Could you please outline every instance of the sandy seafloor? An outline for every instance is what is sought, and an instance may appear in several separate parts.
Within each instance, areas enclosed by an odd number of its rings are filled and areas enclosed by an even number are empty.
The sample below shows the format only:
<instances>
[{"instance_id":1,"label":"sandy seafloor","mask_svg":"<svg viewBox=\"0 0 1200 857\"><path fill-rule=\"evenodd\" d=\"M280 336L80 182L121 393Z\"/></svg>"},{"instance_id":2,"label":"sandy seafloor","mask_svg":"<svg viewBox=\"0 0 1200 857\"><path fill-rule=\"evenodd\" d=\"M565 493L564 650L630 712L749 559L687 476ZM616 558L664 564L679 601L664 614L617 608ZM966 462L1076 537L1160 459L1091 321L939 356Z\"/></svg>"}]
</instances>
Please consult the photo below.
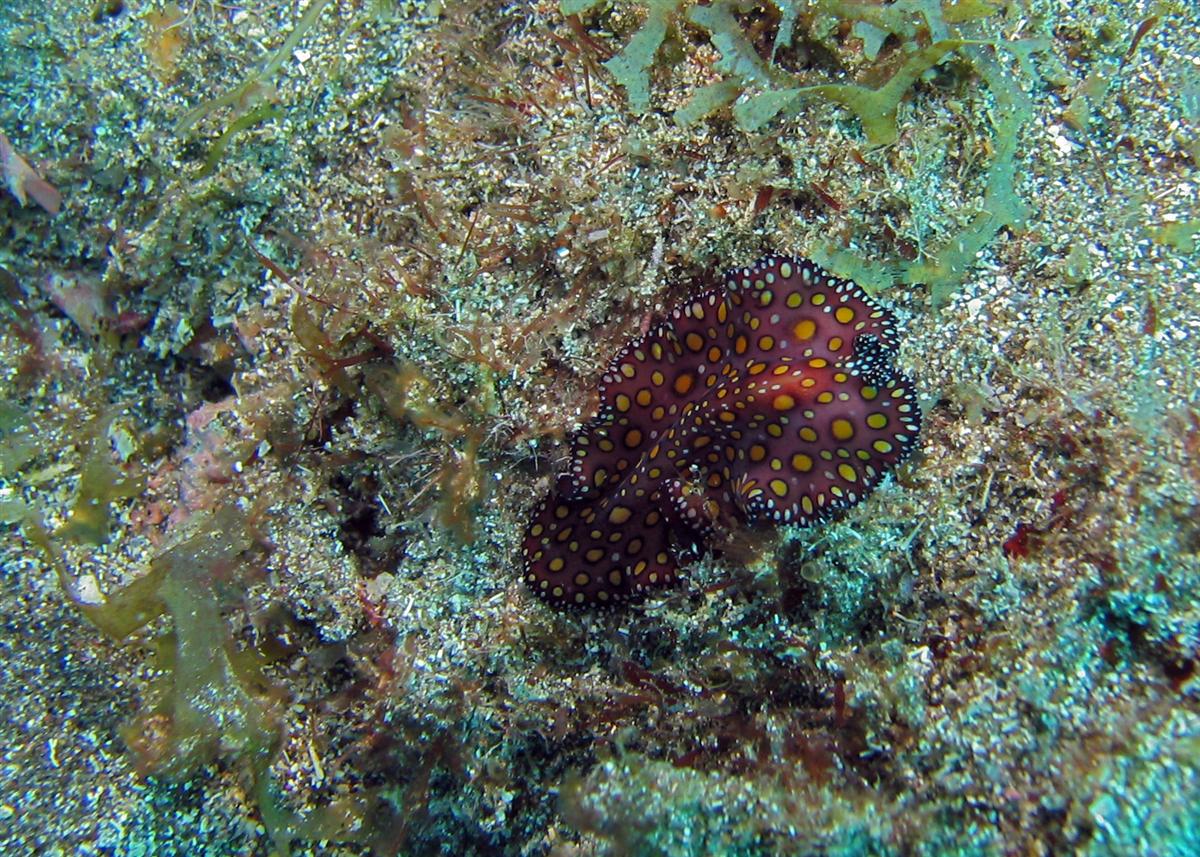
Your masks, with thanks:
<instances>
[{"instance_id":1,"label":"sandy seafloor","mask_svg":"<svg viewBox=\"0 0 1200 857\"><path fill-rule=\"evenodd\" d=\"M1188 855L1200 853L1200 250L1200 14L1192 2L903 3L872 19L873 3L652 3L626 2L539 4L183 0L6 0L0 10L0 127L14 152L63 196L57 215L36 204L47 190L10 157L0 198L0 854L366 854L773 854ZM775 250L814 257L863 282L902 320L900 366L916 380L925 422L918 451L869 498L832 525L757 534L735 555L692 562L680 587L607 614L554 612L524 590L517 552L529 510L550 488L610 353L707 278ZM915 51L942 37L966 38L904 93L890 142L873 146L855 113L825 97L802 98L754 131L727 106L683 124L673 112L710 83L743 100L781 82L883 84ZM640 105L603 64L664 23ZM795 11L793 44L771 50L787 11ZM723 13L739 30L716 34L697 23ZM298 43L279 50L309 8Z\"/></svg>"}]
</instances>

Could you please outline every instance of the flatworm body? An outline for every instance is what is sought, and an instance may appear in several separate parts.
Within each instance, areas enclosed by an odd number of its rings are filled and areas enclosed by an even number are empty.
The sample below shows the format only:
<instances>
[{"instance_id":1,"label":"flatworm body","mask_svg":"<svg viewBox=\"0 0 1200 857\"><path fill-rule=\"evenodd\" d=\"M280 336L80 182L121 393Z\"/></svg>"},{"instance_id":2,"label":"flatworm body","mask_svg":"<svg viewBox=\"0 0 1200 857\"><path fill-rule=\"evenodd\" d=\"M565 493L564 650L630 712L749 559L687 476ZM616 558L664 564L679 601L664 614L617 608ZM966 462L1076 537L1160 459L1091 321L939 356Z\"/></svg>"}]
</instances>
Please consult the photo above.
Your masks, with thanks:
<instances>
[{"instance_id":1,"label":"flatworm body","mask_svg":"<svg viewBox=\"0 0 1200 857\"><path fill-rule=\"evenodd\" d=\"M829 519L860 500L914 448L921 424L911 380L891 367L898 340L894 316L849 281L836 278L812 262L774 254L726 275L723 286L693 297L615 355L600 383L600 412L573 436L570 469L558 479L557 490L536 508L522 544L525 581L541 598L557 606L610 605L636 599L677 579L683 555L739 527L791 522L807 524Z\"/></svg>"}]
</instances>

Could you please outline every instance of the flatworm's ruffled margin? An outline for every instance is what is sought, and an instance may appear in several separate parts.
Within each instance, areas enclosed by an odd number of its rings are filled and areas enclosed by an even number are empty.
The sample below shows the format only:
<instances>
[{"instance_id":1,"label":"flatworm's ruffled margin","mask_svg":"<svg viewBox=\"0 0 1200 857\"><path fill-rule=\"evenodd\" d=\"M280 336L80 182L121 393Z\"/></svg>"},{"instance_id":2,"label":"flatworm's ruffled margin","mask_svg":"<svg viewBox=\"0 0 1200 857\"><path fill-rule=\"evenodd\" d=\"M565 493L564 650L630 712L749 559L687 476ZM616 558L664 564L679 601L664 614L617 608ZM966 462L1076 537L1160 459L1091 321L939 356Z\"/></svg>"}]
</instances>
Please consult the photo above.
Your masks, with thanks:
<instances>
[{"instance_id":1,"label":"flatworm's ruffled margin","mask_svg":"<svg viewBox=\"0 0 1200 857\"><path fill-rule=\"evenodd\" d=\"M559 478L557 490L535 509L522 545L525 583L552 606L606 606L637 599L677 579L682 555L740 527L826 521L863 499L916 446L921 418L911 380L891 366L898 340L894 317L852 282L834 277L811 261L773 254L725 276L724 285L691 298L616 355L601 380L599 413L573 436L570 469Z\"/></svg>"}]
</instances>

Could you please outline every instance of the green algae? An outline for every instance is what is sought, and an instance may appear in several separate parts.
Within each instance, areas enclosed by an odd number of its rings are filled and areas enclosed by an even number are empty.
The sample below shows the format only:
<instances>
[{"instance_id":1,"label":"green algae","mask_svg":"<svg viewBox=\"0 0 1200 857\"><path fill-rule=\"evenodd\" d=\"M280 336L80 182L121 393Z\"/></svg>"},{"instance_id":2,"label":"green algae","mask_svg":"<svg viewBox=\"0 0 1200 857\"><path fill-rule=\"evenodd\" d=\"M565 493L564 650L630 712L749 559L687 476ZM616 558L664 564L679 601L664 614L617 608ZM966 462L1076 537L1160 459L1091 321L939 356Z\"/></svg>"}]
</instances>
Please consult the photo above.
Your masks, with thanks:
<instances>
[{"instance_id":1,"label":"green algae","mask_svg":"<svg viewBox=\"0 0 1200 857\"><path fill-rule=\"evenodd\" d=\"M960 39L946 39L932 44L912 54L885 84L875 90L856 84L826 84L769 91L735 105L733 114L744 131L757 131L781 112L791 109L803 98L820 97L851 110L859 120L868 144L872 146L882 146L894 142L899 136L896 120L898 107L907 92L920 76L938 63L949 53L966 45L981 43Z\"/></svg>"},{"instance_id":2,"label":"green algae","mask_svg":"<svg viewBox=\"0 0 1200 857\"><path fill-rule=\"evenodd\" d=\"M724 79L696 90L688 104L674 113L678 125L690 125L735 100L738 91L764 86L766 91L750 95L734 106L733 116L743 130L753 133L807 97L823 98L850 109L859 119L870 145L884 145L897 139L895 114L899 103L917 79L951 52L973 41L942 36L931 45L915 49L885 85L875 89L853 84L826 84L796 87L796 76L762 60L734 15L745 5L735 0L718 0L712 4L692 6L687 12L688 21L706 30L720 57L714 66ZM604 64L625 89L633 113L644 113L649 105L649 70L666 35L669 19L679 6L677 0L656 0L648 4L646 21L621 52ZM906 2L886 7L826 0L815 7L817 13L869 26L879 44L891 33L907 39L916 38L914 16L925 16L930 30L941 35L947 30L937 3ZM791 43L799 9L793 2L778 2L781 18L770 56ZM564 15L590 8L591 2L562 3ZM984 16L985 3L962 12L961 21Z\"/></svg>"},{"instance_id":3,"label":"green algae","mask_svg":"<svg viewBox=\"0 0 1200 857\"><path fill-rule=\"evenodd\" d=\"M34 440L32 432L25 414L13 403L0 401L0 478L7 478L17 473L40 453L40 445Z\"/></svg>"},{"instance_id":4,"label":"green algae","mask_svg":"<svg viewBox=\"0 0 1200 857\"><path fill-rule=\"evenodd\" d=\"M164 675L150 687L151 698L136 718L120 730L146 773L176 781L189 779L200 767L220 758L233 759L244 768L250 780L249 791L278 853L288 854L293 837L327 838L344 835L349 815L319 812L304 820L288 809L269 769L278 752L285 696L263 672L269 660L252 648L237 645L226 627L224 585L218 581L247 563L259 542L243 511L225 505L213 513L195 517L177 540L151 560L149 571L100 603L77 602L76 607L107 635L122 641L161 616L167 616L171 629L156 638L157 665Z\"/></svg>"},{"instance_id":5,"label":"green algae","mask_svg":"<svg viewBox=\"0 0 1200 857\"><path fill-rule=\"evenodd\" d=\"M239 84L232 89L203 102L183 115L177 122L175 127L177 133L186 132L203 119L223 107L236 107L245 104L266 85L292 55L302 39L316 24L331 0L312 0L295 26L290 32L278 49L270 55L261 67L252 72Z\"/></svg>"},{"instance_id":6,"label":"green algae","mask_svg":"<svg viewBox=\"0 0 1200 857\"><path fill-rule=\"evenodd\" d=\"M1016 193L1016 161L1020 146L1020 133L1033 116L1033 102L1017 83L1011 81L995 59L978 48L969 49L972 63L988 86L996 104L992 117L995 152L987 173L985 193L981 209L959 233L945 240L941 248L932 252L930 260L919 260L903 266L903 281L912 284L924 284L930 288L931 301L935 307L943 305L951 298L968 274L979 253L1003 227L1019 228L1028 217L1028 207Z\"/></svg>"},{"instance_id":7,"label":"green algae","mask_svg":"<svg viewBox=\"0 0 1200 857\"><path fill-rule=\"evenodd\" d=\"M68 519L56 533L56 537L99 545L107 542L112 521L111 507L114 502L139 496L144 489L144 480L136 476L124 474L114 464L109 435L114 413L110 411L95 419L87 432L83 463L76 495Z\"/></svg>"},{"instance_id":8,"label":"green algae","mask_svg":"<svg viewBox=\"0 0 1200 857\"><path fill-rule=\"evenodd\" d=\"M649 70L660 47L666 37L669 20L679 5L680 0L648 0L646 20L621 52L606 61L604 65L613 75L617 82L625 88L631 109L634 113L643 113L649 108Z\"/></svg>"},{"instance_id":9,"label":"green algae","mask_svg":"<svg viewBox=\"0 0 1200 857\"><path fill-rule=\"evenodd\" d=\"M184 777L223 751L249 760L253 768L261 769L277 738L277 717L263 692L250 692L268 685L256 660L236 651L220 632L224 624L213 583L196 572L235 562L254 544L238 513L226 512L216 515L210 524L153 559L150 573L160 582L154 595L170 618L172 630L162 665L169 668L161 701L148 716L163 715L169 723L165 744L153 747L152 766L156 772L169 777ZM140 738L131 735L131 742L138 747Z\"/></svg>"},{"instance_id":10,"label":"green algae","mask_svg":"<svg viewBox=\"0 0 1200 857\"><path fill-rule=\"evenodd\" d=\"M735 0L720 0L708 6L695 6L688 11L688 20L709 31L711 41L721 55L714 67L719 71L736 79L752 82L768 82L772 77L772 72L759 56L734 17Z\"/></svg>"},{"instance_id":11,"label":"green algae","mask_svg":"<svg viewBox=\"0 0 1200 857\"><path fill-rule=\"evenodd\" d=\"M679 127L684 128L699 121L732 103L736 99L743 89L741 82L735 79L725 79L702 87L696 90L687 104L677 109L672 116Z\"/></svg>"},{"instance_id":12,"label":"green algae","mask_svg":"<svg viewBox=\"0 0 1200 857\"><path fill-rule=\"evenodd\" d=\"M915 83L952 53L960 52L987 86L995 105L991 115L993 150L980 211L960 231L944 239L937 248L912 262L898 262L885 270L861 271L876 290L885 287L889 278L929 286L933 306L944 305L963 283L979 254L1002 228L1019 228L1029 213L1016 191L1016 168L1020 134L1032 115L1032 99L984 48L988 46L1014 54L1025 77L1038 79L1031 55L1049 48L1041 39L1000 42L951 36L951 27L991 17L999 8L983 0L960 0L943 4L930 0L905 0L888 6L833 0L822 0L804 8L818 17L859 27L869 57L873 55L888 35L900 38L909 52L886 82L875 88L853 83L799 85L799 77L763 59L746 35L735 14L744 8L737 0L718 0L687 9L687 21L706 30L720 57L713 66L723 77L694 91L690 100L673 114L677 126L685 128L732 104L732 118L744 132L759 133L777 118L798 110L804 101L815 99L833 103L855 114L868 145L882 148L899 140L898 108ZM633 112L644 112L649 102L648 71L675 3L663 3L652 9L643 29L634 37L637 49L614 62L619 82L626 87ZM792 41L800 7L788 0L774 3L781 16L770 58ZM932 34L934 42L918 48L915 44L921 32ZM570 6L575 12L595 4L579 2ZM818 21L811 24L815 34L822 32ZM1081 110L1090 95L1080 94ZM841 270L851 269L842 258Z\"/></svg>"},{"instance_id":13,"label":"green algae","mask_svg":"<svg viewBox=\"0 0 1200 857\"><path fill-rule=\"evenodd\" d=\"M211 145L203 164L196 174L197 179L204 178L212 174L223 157L234 138L245 131L268 121L281 118L284 114L283 110L276 105L269 102L262 102L234 119Z\"/></svg>"},{"instance_id":14,"label":"green algae","mask_svg":"<svg viewBox=\"0 0 1200 857\"><path fill-rule=\"evenodd\" d=\"M1063 113L1063 119L1070 127L1082 133L1088 132L1093 121L1095 112L1108 93L1118 70L1116 63L1105 63L1090 72L1076 90L1069 105Z\"/></svg>"},{"instance_id":15,"label":"green algae","mask_svg":"<svg viewBox=\"0 0 1200 857\"><path fill-rule=\"evenodd\" d=\"M79 479L66 521L54 532L53 537L98 546L107 542L113 522L112 505L118 501L138 497L144 489L145 481L141 474L125 472L115 464L110 433L115 411L110 409L95 418L83 428L80 439L82 461ZM42 473L22 473L30 463L45 451L43 444L37 441L27 418L13 405L0 403L0 478L19 477L32 485L42 480ZM41 515L22 499L12 498L0 502L0 518L8 522L23 524L29 532L44 528ZM50 533L42 533L45 539L51 539Z\"/></svg>"},{"instance_id":16,"label":"green algae","mask_svg":"<svg viewBox=\"0 0 1200 857\"><path fill-rule=\"evenodd\" d=\"M258 543L244 512L228 506L190 520L179 537L150 561L149 570L105 599L82 598L70 576L62 550L32 510L21 521L27 537L46 554L76 608L107 636L124 641L162 616L169 618L170 629L152 640L162 676L150 686L150 698L139 714L119 730L146 774L174 781L187 780L201 767L219 758L231 758L244 765L250 779L250 793L278 853L288 855L293 837L327 838L344 834L349 815L319 812L303 820L287 809L269 769L278 751L283 697L263 671L267 659L254 650L235 646L222 614L225 607L217 580L242 565Z\"/></svg>"},{"instance_id":17,"label":"green algae","mask_svg":"<svg viewBox=\"0 0 1200 857\"><path fill-rule=\"evenodd\" d=\"M1200 218L1187 220L1171 222L1155 227L1151 227L1148 231L1151 237L1156 243L1170 247L1184 254L1194 253L1197 247L1196 236L1200 231Z\"/></svg>"},{"instance_id":18,"label":"green algae","mask_svg":"<svg viewBox=\"0 0 1200 857\"><path fill-rule=\"evenodd\" d=\"M867 260L854 251L824 243L813 247L809 253L811 259L838 276L851 280L873 296L895 284L897 272L894 266Z\"/></svg>"}]
</instances>

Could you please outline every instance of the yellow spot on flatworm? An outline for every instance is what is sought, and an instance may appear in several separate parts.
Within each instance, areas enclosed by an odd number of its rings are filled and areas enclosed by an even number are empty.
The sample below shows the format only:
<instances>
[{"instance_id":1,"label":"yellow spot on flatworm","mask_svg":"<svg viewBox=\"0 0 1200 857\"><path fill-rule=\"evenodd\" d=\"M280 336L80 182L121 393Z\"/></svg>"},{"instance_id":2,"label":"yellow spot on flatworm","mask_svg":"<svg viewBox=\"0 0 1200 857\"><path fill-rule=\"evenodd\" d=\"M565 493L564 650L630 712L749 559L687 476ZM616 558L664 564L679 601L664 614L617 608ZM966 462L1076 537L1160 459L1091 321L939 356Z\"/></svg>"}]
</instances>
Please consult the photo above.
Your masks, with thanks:
<instances>
[{"instance_id":1,"label":"yellow spot on flatworm","mask_svg":"<svg viewBox=\"0 0 1200 857\"><path fill-rule=\"evenodd\" d=\"M651 379L652 383L656 386L661 386L665 381L664 374L660 371L656 370L651 374Z\"/></svg>"},{"instance_id":2,"label":"yellow spot on flatworm","mask_svg":"<svg viewBox=\"0 0 1200 857\"><path fill-rule=\"evenodd\" d=\"M631 401L627 395L622 393L615 397L614 402L616 409L621 412L627 412L631 406Z\"/></svg>"},{"instance_id":3,"label":"yellow spot on flatworm","mask_svg":"<svg viewBox=\"0 0 1200 857\"><path fill-rule=\"evenodd\" d=\"M876 429L882 429L886 427L888 423L886 415L879 413L873 413L868 416L866 421L869 427Z\"/></svg>"},{"instance_id":4,"label":"yellow spot on flatworm","mask_svg":"<svg viewBox=\"0 0 1200 857\"><path fill-rule=\"evenodd\" d=\"M834 438L840 441L844 441L853 438L854 434L854 427L851 421L843 418L839 418L832 421L831 429Z\"/></svg>"},{"instance_id":5,"label":"yellow spot on flatworm","mask_svg":"<svg viewBox=\"0 0 1200 857\"><path fill-rule=\"evenodd\" d=\"M580 572L575 576L574 581L577 586L586 586L590 581L590 577L586 573Z\"/></svg>"},{"instance_id":6,"label":"yellow spot on flatworm","mask_svg":"<svg viewBox=\"0 0 1200 857\"><path fill-rule=\"evenodd\" d=\"M673 386L676 393L683 395L687 393L691 390L694 383L694 378L689 373L685 373L678 376L675 380Z\"/></svg>"},{"instance_id":7,"label":"yellow spot on flatworm","mask_svg":"<svg viewBox=\"0 0 1200 857\"><path fill-rule=\"evenodd\" d=\"M598 548L594 548L586 552L585 559L589 562L594 563L599 561L603 557L605 553L604 549Z\"/></svg>"},{"instance_id":8,"label":"yellow spot on flatworm","mask_svg":"<svg viewBox=\"0 0 1200 857\"><path fill-rule=\"evenodd\" d=\"M622 524L629 520L631 516L631 511L628 507L620 506L614 506L611 510L608 516L609 522L616 524Z\"/></svg>"},{"instance_id":9,"label":"yellow spot on flatworm","mask_svg":"<svg viewBox=\"0 0 1200 857\"><path fill-rule=\"evenodd\" d=\"M774 338L769 335L763 335L758 341L758 347L764 351L768 351L774 348L775 342Z\"/></svg>"},{"instance_id":10,"label":"yellow spot on flatworm","mask_svg":"<svg viewBox=\"0 0 1200 857\"><path fill-rule=\"evenodd\" d=\"M548 563L548 569L553 572L561 571L565 565L565 560L561 557L556 557Z\"/></svg>"},{"instance_id":11,"label":"yellow spot on flatworm","mask_svg":"<svg viewBox=\"0 0 1200 857\"><path fill-rule=\"evenodd\" d=\"M769 486L774 493L779 497L785 497L788 492L788 485L784 480L778 479L770 480Z\"/></svg>"},{"instance_id":12,"label":"yellow spot on flatworm","mask_svg":"<svg viewBox=\"0 0 1200 857\"><path fill-rule=\"evenodd\" d=\"M795 400L791 395L785 394L780 394L775 397L773 401L773 406L776 410L785 411L790 410L795 407Z\"/></svg>"},{"instance_id":13,"label":"yellow spot on flatworm","mask_svg":"<svg viewBox=\"0 0 1200 857\"><path fill-rule=\"evenodd\" d=\"M636 374L636 369L632 364L624 363L620 367L621 374L628 378L633 378Z\"/></svg>"},{"instance_id":14,"label":"yellow spot on flatworm","mask_svg":"<svg viewBox=\"0 0 1200 857\"><path fill-rule=\"evenodd\" d=\"M623 576L621 571L615 569L609 572L608 577L609 583L614 586L618 586L622 583Z\"/></svg>"},{"instance_id":15,"label":"yellow spot on flatworm","mask_svg":"<svg viewBox=\"0 0 1200 857\"><path fill-rule=\"evenodd\" d=\"M816 432L813 428L805 426L799 430L798 434L801 439L810 442L814 442L819 438Z\"/></svg>"},{"instance_id":16,"label":"yellow spot on flatworm","mask_svg":"<svg viewBox=\"0 0 1200 857\"><path fill-rule=\"evenodd\" d=\"M812 458L809 455L801 453L797 453L792 456L791 463L792 467L799 472L805 473L811 471L814 463Z\"/></svg>"},{"instance_id":17,"label":"yellow spot on flatworm","mask_svg":"<svg viewBox=\"0 0 1200 857\"><path fill-rule=\"evenodd\" d=\"M845 481L853 483L857 481L857 473L851 465L843 462L838 465L837 469L839 474Z\"/></svg>"},{"instance_id":18,"label":"yellow spot on flatworm","mask_svg":"<svg viewBox=\"0 0 1200 857\"><path fill-rule=\"evenodd\" d=\"M893 450L893 445L889 442L885 440L875 440L872 445L876 451L882 454L890 454Z\"/></svg>"},{"instance_id":19,"label":"yellow spot on flatworm","mask_svg":"<svg viewBox=\"0 0 1200 857\"><path fill-rule=\"evenodd\" d=\"M648 406L652 401L652 395L647 388L642 388L636 394L635 399L638 405L644 407Z\"/></svg>"},{"instance_id":20,"label":"yellow spot on flatworm","mask_svg":"<svg viewBox=\"0 0 1200 857\"><path fill-rule=\"evenodd\" d=\"M870 386L864 386L859 394L863 397L862 398L869 401L874 400L878 394L877 388Z\"/></svg>"},{"instance_id":21,"label":"yellow spot on flatworm","mask_svg":"<svg viewBox=\"0 0 1200 857\"><path fill-rule=\"evenodd\" d=\"M854 311L850 307L842 306L837 309L834 314L837 321L843 324L849 324L855 317Z\"/></svg>"},{"instance_id":22,"label":"yellow spot on flatworm","mask_svg":"<svg viewBox=\"0 0 1200 857\"><path fill-rule=\"evenodd\" d=\"M704 347L704 339L697 333L693 331L688 333L685 338L685 343L690 350L698 352Z\"/></svg>"},{"instance_id":23,"label":"yellow spot on flatworm","mask_svg":"<svg viewBox=\"0 0 1200 857\"><path fill-rule=\"evenodd\" d=\"M763 460L766 456L766 448L758 443L750 447L749 456L751 461L758 462Z\"/></svg>"},{"instance_id":24,"label":"yellow spot on flatworm","mask_svg":"<svg viewBox=\"0 0 1200 857\"><path fill-rule=\"evenodd\" d=\"M815 334L816 330L816 326L815 322L809 319L803 319L794 325L793 332L797 339L801 341L806 341L812 338Z\"/></svg>"}]
</instances>

